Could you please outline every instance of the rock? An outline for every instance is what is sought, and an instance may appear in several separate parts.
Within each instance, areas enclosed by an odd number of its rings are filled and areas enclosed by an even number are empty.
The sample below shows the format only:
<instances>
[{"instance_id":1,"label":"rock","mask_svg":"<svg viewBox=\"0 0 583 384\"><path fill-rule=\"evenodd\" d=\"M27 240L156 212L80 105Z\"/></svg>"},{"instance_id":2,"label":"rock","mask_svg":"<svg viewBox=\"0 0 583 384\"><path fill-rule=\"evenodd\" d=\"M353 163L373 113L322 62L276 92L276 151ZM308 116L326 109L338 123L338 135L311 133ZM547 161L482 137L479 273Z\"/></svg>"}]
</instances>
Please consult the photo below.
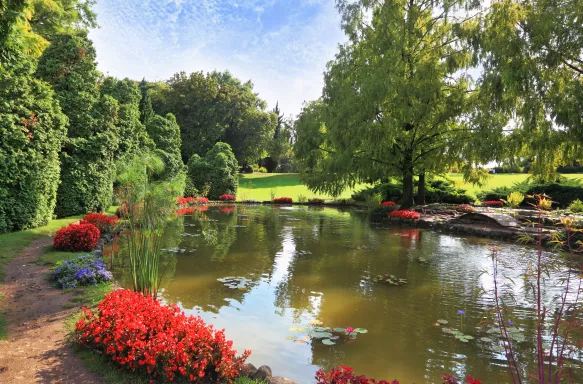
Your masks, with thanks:
<instances>
[{"instance_id":1,"label":"rock","mask_svg":"<svg viewBox=\"0 0 583 384\"><path fill-rule=\"evenodd\" d=\"M297 383L293 381L283 377L275 376L277 377L271 377L268 381L269 384L297 384Z\"/></svg>"},{"instance_id":2,"label":"rock","mask_svg":"<svg viewBox=\"0 0 583 384\"><path fill-rule=\"evenodd\" d=\"M252 375L250 377L257 380L264 380L268 379L272 377L272 371L270 367L265 365L259 367L256 372Z\"/></svg>"},{"instance_id":3,"label":"rock","mask_svg":"<svg viewBox=\"0 0 583 384\"><path fill-rule=\"evenodd\" d=\"M248 363L242 366L242 375L247 377L251 377L253 375L257 372L257 368L252 364Z\"/></svg>"},{"instance_id":4,"label":"rock","mask_svg":"<svg viewBox=\"0 0 583 384\"><path fill-rule=\"evenodd\" d=\"M94 250L93 253L94 256L97 257L102 257L103 255L102 251L100 250Z\"/></svg>"}]
</instances>

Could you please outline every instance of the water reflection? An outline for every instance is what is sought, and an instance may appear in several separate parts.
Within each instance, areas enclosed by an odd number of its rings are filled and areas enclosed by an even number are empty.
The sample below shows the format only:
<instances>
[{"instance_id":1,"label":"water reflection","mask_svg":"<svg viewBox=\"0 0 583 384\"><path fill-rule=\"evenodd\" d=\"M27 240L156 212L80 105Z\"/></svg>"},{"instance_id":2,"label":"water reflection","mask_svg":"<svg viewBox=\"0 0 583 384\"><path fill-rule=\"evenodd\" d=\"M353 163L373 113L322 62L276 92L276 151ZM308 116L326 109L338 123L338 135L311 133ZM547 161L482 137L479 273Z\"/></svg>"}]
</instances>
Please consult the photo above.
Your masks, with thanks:
<instances>
[{"instance_id":1,"label":"water reflection","mask_svg":"<svg viewBox=\"0 0 583 384\"><path fill-rule=\"evenodd\" d=\"M402 382L437 383L443 372L469 373L487 383L505 383L507 369L499 353L480 342L462 343L433 324L439 319L445 319L454 327L459 327L458 309L466 310L463 332L479 337L477 327L493 304L491 295L480 295L481 289L490 290L492 279L481 271L491 269L487 246L492 242L484 239L464 238L419 230L371 225L364 214L353 211L316 207L233 206L191 211L170 224L166 232L165 248L179 251L166 253L163 298L169 302L177 303L187 312L199 315L219 328L225 328L227 336L234 340L236 349L252 349L251 363L270 365L276 373L303 383L313 382L314 373L320 367L329 369L340 364L352 366L357 373L384 379L398 379ZM288 328L308 324L313 320L321 321L325 327L361 327L369 330L351 343L338 342L335 346L327 346L316 340L307 345L297 345L285 337L294 335ZM520 280L521 269L534 259L532 250L510 244L500 244L506 263L503 272ZM513 309L513 319L528 337L534 335L532 299L519 285L514 292L520 299ZM227 276L242 276L252 281L245 290L227 288L216 279ZM385 273L408 279L407 286L390 286L373 282L372 277ZM555 273L545 292L545 300L550 303L558 291L555 286L562 273ZM120 282L128 281L121 258L115 271ZM532 357L525 352L531 346L528 341L519 345L524 360Z\"/></svg>"}]
</instances>

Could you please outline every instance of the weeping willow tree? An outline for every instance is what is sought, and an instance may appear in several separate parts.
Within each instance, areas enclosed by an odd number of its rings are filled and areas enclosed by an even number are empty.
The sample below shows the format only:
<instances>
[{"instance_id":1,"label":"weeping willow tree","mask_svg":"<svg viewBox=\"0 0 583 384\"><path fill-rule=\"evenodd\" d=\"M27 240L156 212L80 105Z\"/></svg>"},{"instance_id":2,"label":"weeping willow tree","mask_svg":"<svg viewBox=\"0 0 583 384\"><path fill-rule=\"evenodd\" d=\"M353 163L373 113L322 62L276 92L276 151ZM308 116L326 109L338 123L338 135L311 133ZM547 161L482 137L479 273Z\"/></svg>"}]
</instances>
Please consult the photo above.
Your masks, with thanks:
<instances>
[{"instance_id":1,"label":"weeping willow tree","mask_svg":"<svg viewBox=\"0 0 583 384\"><path fill-rule=\"evenodd\" d=\"M127 242L128 255L130 264L130 272L134 290L153 297L157 296L161 278L160 271L161 250L164 230L170 219L174 214L177 197L181 182L172 180L168 181L155 181L156 177L164 171L164 162L158 157L150 152L142 155L120 161L117 179L117 195L123 203L127 216L127 232L124 237Z\"/></svg>"}]
</instances>

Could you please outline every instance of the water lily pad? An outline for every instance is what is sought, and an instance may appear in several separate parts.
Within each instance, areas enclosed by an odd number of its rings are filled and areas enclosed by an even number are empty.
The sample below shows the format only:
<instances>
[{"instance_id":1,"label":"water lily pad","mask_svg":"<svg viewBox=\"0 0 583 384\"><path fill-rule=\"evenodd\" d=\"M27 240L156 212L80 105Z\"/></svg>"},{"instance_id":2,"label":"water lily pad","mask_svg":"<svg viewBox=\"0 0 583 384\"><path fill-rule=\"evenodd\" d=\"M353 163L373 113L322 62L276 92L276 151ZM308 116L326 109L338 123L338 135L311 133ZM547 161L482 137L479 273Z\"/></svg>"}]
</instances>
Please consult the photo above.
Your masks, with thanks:
<instances>
[{"instance_id":1,"label":"water lily pad","mask_svg":"<svg viewBox=\"0 0 583 384\"><path fill-rule=\"evenodd\" d=\"M293 332L306 332L306 329L301 327L292 327L288 329L290 330L288 331Z\"/></svg>"},{"instance_id":2,"label":"water lily pad","mask_svg":"<svg viewBox=\"0 0 583 384\"><path fill-rule=\"evenodd\" d=\"M333 331L338 332L343 332L346 330L343 328L333 328Z\"/></svg>"},{"instance_id":3,"label":"water lily pad","mask_svg":"<svg viewBox=\"0 0 583 384\"><path fill-rule=\"evenodd\" d=\"M333 334L329 332L314 332L310 333L310 335L312 338L329 338L333 336Z\"/></svg>"},{"instance_id":4,"label":"water lily pad","mask_svg":"<svg viewBox=\"0 0 583 384\"><path fill-rule=\"evenodd\" d=\"M322 327L316 326L318 327L314 327L314 331L319 332L327 332L328 330L328 328Z\"/></svg>"},{"instance_id":5,"label":"water lily pad","mask_svg":"<svg viewBox=\"0 0 583 384\"><path fill-rule=\"evenodd\" d=\"M295 345L296 344L305 345L309 344L306 341L298 339L294 340Z\"/></svg>"},{"instance_id":6,"label":"water lily pad","mask_svg":"<svg viewBox=\"0 0 583 384\"><path fill-rule=\"evenodd\" d=\"M446 327L442 328L442 332L446 333L447 334L453 334L453 330L449 328L444 328Z\"/></svg>"},{"instance_id":7,"label":"water lily pad","mask_svg":"<svg viewBox=\"0 0 583 384\"><path fill-rule=\"evenodd\" d=\"M499 345L496 345L492 346L492 351L497 352L505 352L505 350L503 346Z\"/></svg>"},{"instance_id":8,"label":"water lily pad","mask_svg":"<svg viewBox=\"0 0 583 384\"><path fill-rule=\"evenodd\" d=\"M328 345L335 345L336 343L329 339L323 339L322 342L323 344Z\"/></svg>"},{"instance_id":9,"label":"water lily pad","mask_svg":"<svg viewBox=\"0 0 583 384\"><path fill-rule=\"evenodd\" d=\"M358 328L354 329L354 332L364 334L364 333L368 333L368 330L363 328Z\"/></svg>"},{"instance_id":10,"label":"water lily pad","mask_svg":"<svg viewBox=\"0 0 583 384\"><path fill-rule=\"evenodd\" d=\"M337 336L334 336L330 337L330 340L337 340L341 337Z\"/></svg>"},{"instance_id":11,"label":"water lily pad","mask_svg":"<svg viewBox=\"0 0 583 384\"><path fill-rule=\"evenodd\" d=\"M300 337L301 340L310 341L311 339L311 337L309 336L305 335Z\"/></svg>"},{"instance_id":12,"label":"water lily pad","mask_svg":"<svg viewBox=\"0 0 583 384\"><path fill-rule=\"evenodd\" d=\"M316 319L310 321L311 326L312 325L314 325L318 326L323 324L323 322L319 320L314 320Z\"/></svg>"},{"instance_id":13,"label":"water lily pad","mask_svg":"<svg viewBox=\"0 0 583 384\"><path fill-rule=\"evenodd\" d=\"M441 324L442 325L447 325L448 323L448 321L443 319L439 319L438 321L437 319L437 323Z\"/></svg>"},{"instance_id":14,"label":"water lily pad","mask_svg":"<svg viewBox=\"0 0 583 384\"><path fill-rule=\"evenodd\" d=\"M486 343L490 343L494 341L493 340L487 337L484 337L480 338L480 340Z\"/></svg>"}]
</instances>

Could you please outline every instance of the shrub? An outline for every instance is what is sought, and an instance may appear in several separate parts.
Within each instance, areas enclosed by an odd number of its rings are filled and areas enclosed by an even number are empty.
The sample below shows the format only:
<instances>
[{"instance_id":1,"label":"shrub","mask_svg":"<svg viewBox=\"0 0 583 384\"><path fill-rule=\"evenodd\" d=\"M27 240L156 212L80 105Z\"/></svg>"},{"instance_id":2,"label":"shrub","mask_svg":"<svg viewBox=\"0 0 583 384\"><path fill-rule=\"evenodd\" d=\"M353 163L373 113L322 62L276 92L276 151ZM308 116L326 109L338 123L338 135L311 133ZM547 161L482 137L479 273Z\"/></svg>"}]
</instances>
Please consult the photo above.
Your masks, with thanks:
<instances>
[{"instance_id":1,"label":"shrub","mask_svg":"<svg viewBox=\"0 0 583 384\"><path fill-rule=\"evenodd\" d=\"M314 205L323 205L325 202L325 200L320 198L312 198L308 200L308 203Z\"/></svg>"},{"instance_id":2,"label":"shrub","mask_svg":"<svg viewBox=\"0 0 583 384\"><path fill-rule=\"evenodd\" d=\"M512 192L508 195L506 200L502 199L502 201L512 208L518 208L522 202L523 202L525 197L522 193L518 192L514 191L516 192Z\"/></svg>"},{"instance_id":3,"label":"shrub","mask_svg":"<svg viewBox=\"0 0 583 384\"><path fill-rule=\"evenodd\" d=\"M308 201L308 198L306 196L299 194L298 197L298 202L300 203L304 203Z\"/></svg>"},{"instance_id":4,"label":"shrub","mask_svg":"<svg viewBox=\"0 0 583 384\"><path fill-rule=\"evenodd\" d=\"M262 173L267 173L267 169L264 167L259 167L257 170L257 172Z\"/></svg>"},{"instance_id":5,"label":"shrub","mask_svg":"<svg viewBox=\"0 0 583 384\"><path fill-rule=\"evenodd\" d=\"M219 195L219 200L224 201L236 201L236 196L231 194L224 194L220 196Z\"/></svg>"},{"instance_id":6,"label":"shrub","mask_svg":"<svg viewBox=\"0 0 583 384\"><path fill-rule=\"evenodd\" d=\"M196 203L199 204L207 204L209 201L209 199L205 197L199 197L196 199Z\"/></svg>"},{"instance_id":7,"label":"shrub","mask_svg":"<svg viewBox=\"0 0 583 384\"><path fill-rule=\"evenodd\" d=\"M59 229L55 235L53 241L53 245L55 249L66 251L90 251L95 248L100 237L100 231L94 224L71 224L70 225Z\"/></svg>"},{"instance_id":8,"label":"shrub","mask_svg":"<svg viewBox=\"0 0 583 384\"><path fill-rule=\"evenodd\" d=\"M193 197L177 197L177 204L179 205L183 205L194 204L196 201L197 200Z\"/></svg>"},{"instance_id":9,"label":"shrub","mask_svg":"<svg viewBox=\"0 0 583 384\"><path fill-rule=\"evenodd\" d=\"M581 200L577 199L571 203L568 208L569 211L575 213L579 213L583 212L583 203Z\"/></svg>"},{"instance_id":10,"label":"shrub","mask_svg":"<svg viewBox=\"0 0 583 384\"><path fill-rule=\"evenodd\" d=\"M466 204L461 204L456 207L456 211L458 212L465 213L475 213L476 211L474 207L470 205Z\"/></svg>"},{"instance_id":11,"label":"shrub","mask_svg":"<svg viewBox=\"0 0 583 384\"><path fill-rule=\"evenodd\" d=\"M425 195L426 203L435 203L458 204L468 204L472 203L474 199L466 193L464 189L457 188L452 182L445 180L435 180L427 185Z\"/></svg>"},{"instance_id":12,"label":"shrub","mask_svg":"<svg viewBox=\"0 0 583 384\"><path fill-rule=\"evenodd\" d=\"M206 377L215 382L229 382L237 376L250 351L246 351L238 357L232 347L232 342L226 339L223 331L215 330L199 317L187 316L176 305L166 306L154 299L129 290L118 290L106 295L104 300L98 304L96 315L90 309L84 309L83 316L76 324L74 336L77 342L94 350L100 351L120 365L150 376L156 381L165 380L173 381L179 379L194 381Z\"/></svg>"},{"instance_id":13,"label":"shrub","mask_svg":"<svg viewBox=\"0 0 583 384\"><path fill-rule=\"evenodd\" d=\"M395 202L391 201L385 201L381 203L380 206L385 207L391 207L396 205Z\"/></svg>"},{"instance_id":14,"label":"shrub","mask_svg":"<svg viewBox=\"0 0 583 384\"><path fill-rule=\"evenodd\" d=\"M390 212L388 216L392 218L404 219L411 220L417 220L420 218L420 214L417 212L409 210L393 210L395 211Z\"/></svg>"},{"instance_id":15,"label":"shrub","mask_svg":"<svg viewBox=\"0 0 583 384\"><path fill-rule=\"evenodd\" d=\"M350 198L343 198L341 199L337 199L333 201L333 204L344 206L351 206L355 205L356 201Z\"/></svg>"},{"instance_id":16,"label":"shrub","mask_svg":"<svg viewBox=\"0 0 583 384\"><path fill-rule=\"evenodd\" d=\"M117 216L113 216L105 215L102 213L94 213L90 212L88 215L84 216L80 223L81 224L92 224L98 228L101 234L108 233L112 232L115 228L119 220Z\"/></svg>"},{"instance_id":17,"label":"shrub","mask_svg":"<svg viewBox=\"0 0 583 384\"><path fill-rule=\"evenodd\" d=\"M376 192L372 193L365 196L365 202L367 207L369 211L380 205L383 200L383 199L380 193Z\"/></svg>"},{"instance_id":18,"label":"shrub","mask_svg":"<svg viewBox=\"0 0 583 384\"><path fill-rule=\"evenodd\" d=\"M275 198L273 199L273 203L278 204L290 204L293 202L291 197L278 197L280 198Z\"/></svg>"},{"instance_id":19,"label":"shrub","mask_svg":"<svg viewBox=\"0 0 583 384\"><path fill-rule=\"evenodd\" d=\"M486 200L488 201L483 201L482 205L486 207L501 207L503 206L503 202L499 200Z\"/></svg>"},{"instance_id":20,"label":"shrub","mask_svg":"<svg viewBox=\"0 0 583 384\"><path fill-rule=\"evenodd\" d=\"M74 258L69 260L58 262L52 276L61 288L74 288L79 286L92 285L112 280L112 274L106 269L104 261L101 259L89 254L78 255Z\"/></svg>"},{"instance_id":21,"label":"shrub","mask_svg":"<svg viewBox=\"0 0 583 384\"><path fill-rule=\"evenodd\" d=\"M200 191L204 189L206 185L210 185L210 189L207 196L213 199L217 199L220 195L227 194L235 194L238 186L238 163L229 145L218 141L211 150L210 149L203 158L196 154L192 155L188 162L188 176L191 180L191 186Z\"/></svg>"}]
</instances>

